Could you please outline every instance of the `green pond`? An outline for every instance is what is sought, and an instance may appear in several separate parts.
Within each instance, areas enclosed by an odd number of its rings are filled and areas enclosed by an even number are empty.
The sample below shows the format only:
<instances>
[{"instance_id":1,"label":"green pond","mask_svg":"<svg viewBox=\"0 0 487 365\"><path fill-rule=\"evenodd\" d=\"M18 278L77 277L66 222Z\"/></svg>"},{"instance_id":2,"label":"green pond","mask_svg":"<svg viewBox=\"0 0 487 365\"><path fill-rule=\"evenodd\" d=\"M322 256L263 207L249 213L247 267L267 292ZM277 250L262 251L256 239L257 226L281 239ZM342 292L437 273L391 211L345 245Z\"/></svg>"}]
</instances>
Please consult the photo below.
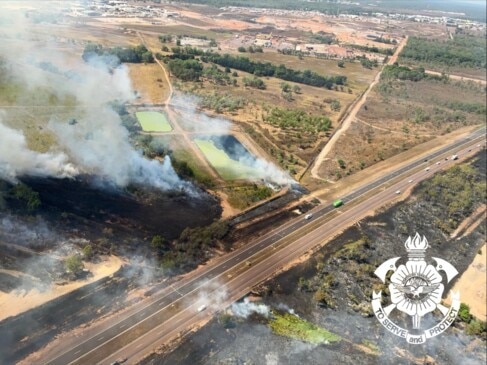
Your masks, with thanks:
<instances>
[{"instance_id":1,"label":"green pond","mask_svg":"<svg viewBox=\"0 0 487 365\"><path fill-rule=\"evenodd\" d=\"M138 120L142 127L143 131L148 132L168 132L172 131L172 127L167 118L165 114L159 112L151 111L139 111L141 112L136 112L136 116Z\"/></svg>"}]
</instances>

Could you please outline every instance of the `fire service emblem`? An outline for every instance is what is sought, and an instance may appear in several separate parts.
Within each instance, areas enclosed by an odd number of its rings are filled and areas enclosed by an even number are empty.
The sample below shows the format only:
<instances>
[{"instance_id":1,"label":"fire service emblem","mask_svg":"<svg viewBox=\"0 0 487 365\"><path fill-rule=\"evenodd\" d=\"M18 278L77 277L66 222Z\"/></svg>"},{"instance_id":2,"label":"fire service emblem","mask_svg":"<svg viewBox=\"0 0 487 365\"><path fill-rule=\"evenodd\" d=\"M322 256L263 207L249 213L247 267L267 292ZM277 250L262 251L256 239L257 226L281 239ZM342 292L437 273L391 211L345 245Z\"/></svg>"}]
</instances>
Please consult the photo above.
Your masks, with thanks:
<instances>
[{"instance_id":1,"label":"fire service emblem","mask_svg":"<svg viewBox=\"0 0 487 365\"><path fill-rule=\"evenodd\" d=\"M443 279L439 272L444 271L448 284L459 272L449 263L442 259L433 257L436 267L425 261L425 254L428 247L428 240L417 233L414 238L409 237L404 244L408 254L408 261L403 265L396 267L396 263L401 257L396 257L388 260L379 266L374 273L385 285L388 272L393 271L388 288L390 293L391 304L383 308L381 302L382 292L373 291L372 302L372 307L375 315L379 321L387 330L413 344L423 344L428 339L443 333L453 322L457 316L460 305L459 293L451 291L451 308L446 307L440 304L444 290ZM402 328L392 321L388 316L395 309L408 315L412 318L412 330ZM421 320L426 314L438 310L444 315L440 322L434 326L424 330L421 326Z\"/></svg>"}]
</instances>

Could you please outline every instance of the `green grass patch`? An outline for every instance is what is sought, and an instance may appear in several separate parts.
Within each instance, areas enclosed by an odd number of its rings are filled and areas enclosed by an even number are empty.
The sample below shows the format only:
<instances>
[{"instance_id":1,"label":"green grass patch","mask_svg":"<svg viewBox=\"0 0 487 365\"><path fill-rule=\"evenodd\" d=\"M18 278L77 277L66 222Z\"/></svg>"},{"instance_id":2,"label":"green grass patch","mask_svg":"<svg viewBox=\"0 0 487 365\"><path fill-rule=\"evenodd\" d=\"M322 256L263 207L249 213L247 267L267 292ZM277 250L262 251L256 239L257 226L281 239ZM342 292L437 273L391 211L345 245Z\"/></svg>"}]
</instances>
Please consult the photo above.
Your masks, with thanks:
<instances>
[{"instance_id":1,"label":"green grass patch","mask_svg":"<svg viewBox=\"0 0 487 365\"><path fill-rule=\"evenodd\" d=\"M205 167L202 167L200 163L190 151L183 149L177 149L173 151L174 160L175 159L178 161L184 161L189 167L192 171L196 180L206 186L210 188L214 186L214 180Z\"/></svg>"},{"instance_id":2,"label":"green grass patch","mask_svg":"<svg viewBox=\"0 0 487 365\"><path fill-rule=\"evenodd\" d=\"M275 334L311 343L319 344L320 343L329 343L341 341L341 337L315 325L315 324L309 322L294 315L287 313L282 315L274 312L273 314L274 318L270 323L270 327Z\"/></svg>"},{"instance_id":3,"label":"green grass patch","mask_svg":"<svg viewBox=\"0 0 487 365\"><path fill-rule=\"evenodd\" d=\"M143 111L139 112L136 112L136 116L144 131L147 132L168 132L172 131L172 127L167 118L165 114L159 112L149 111Z\"/></svg>"},{"instance_id":4,"label":"green grass patch","mask_svg":"<svg viewBox=\"0 0 487 365\"><path fill-rule=\"evenodd\" d=\"M194 141L198 147L203 153L209 162L223 179L228 180L236 180L254 178L259 178L258 174L251 167L230 158L225 151L216 147L213 141L209 140L195 139Z\"/></svg>"},{"instance_id":5,"label":"green grass patch","mask_svg":"<svg viewBox=\"0 0 487 365\"><path fill-rule=\"evenodd\" d=\"M372 351L375 354L380 354L380 350L378 346L375 342L365 339L362 342L362 344Z\"/></svg>"},{"instance_id":6,"label":"green grass patch","mask_svg":"<svg viewBox=\"0 0 487 365\"><path fill-rule=\"evenodd\" d=\"M249 207L258 202L271 197L273 193L272 189L267 186L260 186L256 184L253 184L248 186L239 186L231 187L224 190L228 197L228 201L231 206L238 209L244 209Z\"/></svg>"}]
</instances>

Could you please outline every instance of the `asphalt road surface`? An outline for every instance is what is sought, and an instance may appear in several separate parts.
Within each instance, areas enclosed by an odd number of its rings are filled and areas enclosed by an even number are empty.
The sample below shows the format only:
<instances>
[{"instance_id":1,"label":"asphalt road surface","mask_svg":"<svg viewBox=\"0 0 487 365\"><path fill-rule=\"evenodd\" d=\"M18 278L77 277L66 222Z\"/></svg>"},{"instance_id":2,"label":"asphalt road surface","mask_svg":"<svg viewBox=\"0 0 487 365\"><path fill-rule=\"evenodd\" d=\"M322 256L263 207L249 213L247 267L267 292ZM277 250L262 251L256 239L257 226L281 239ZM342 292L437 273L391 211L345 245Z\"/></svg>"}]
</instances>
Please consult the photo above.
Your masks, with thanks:
<instances>
[{"instance_id":1,"label":"asphalt road surface","mask_svg":"<svg viewBox=\"0 0 487 365\"><path fill-rule=\"evenodd\" d=\"M198 273L153 295L150 299L137 304L128 312L102 326L96 333L80 334L72 343L62 343L51 350L42 362L50 365L83 364L110 364L116 360L127 357L127 364L135 363L158 346L177 336L181 332L208 318L214 313L225 308L234 301L248 293L250 289L270 276L284 266L361 219L372 211L394 200L408 188L454 162L450 157L456 153L461 160L485 145L485 129L481 129L469 136L363 186L342 198L345 205L337 209L328 204L314 209L312 218L308 220L301 216L275 229L242 248L223 257L217 262ZM202 304L206 306L205 310L197 311Z\"/></svg>"}]
</instances>

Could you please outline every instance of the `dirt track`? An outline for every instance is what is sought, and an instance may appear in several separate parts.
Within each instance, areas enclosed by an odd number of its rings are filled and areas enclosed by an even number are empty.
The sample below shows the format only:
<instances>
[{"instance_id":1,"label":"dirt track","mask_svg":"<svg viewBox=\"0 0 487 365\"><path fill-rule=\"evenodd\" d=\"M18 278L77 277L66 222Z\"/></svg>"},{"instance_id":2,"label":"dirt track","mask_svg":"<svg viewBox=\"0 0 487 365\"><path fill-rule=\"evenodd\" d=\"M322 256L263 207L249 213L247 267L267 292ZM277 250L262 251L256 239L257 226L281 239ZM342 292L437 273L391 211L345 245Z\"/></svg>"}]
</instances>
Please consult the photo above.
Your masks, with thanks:
<instances>
[{"instance_id":1,"label":"dirt track","mask_svg":"<svg viewBox=\"0 0 487 365\"><path fill-rule=\"evenodd\" d=\"M343 133L347 131L351 124L355 119L357 114L365 102L370 92L380 80L380 78L385 65L376 76L373 81L359 99L351 105L349 111L347 111L339 129L334 134L317 157L311 170L311 175L313 178L322 180L318 173L321 165L333 148ZM396 61L399 54L407 43L408 38L406 37L400 44L393 55L388 61L387 65L391 65Z\"/></svg>"}]
</instances>

